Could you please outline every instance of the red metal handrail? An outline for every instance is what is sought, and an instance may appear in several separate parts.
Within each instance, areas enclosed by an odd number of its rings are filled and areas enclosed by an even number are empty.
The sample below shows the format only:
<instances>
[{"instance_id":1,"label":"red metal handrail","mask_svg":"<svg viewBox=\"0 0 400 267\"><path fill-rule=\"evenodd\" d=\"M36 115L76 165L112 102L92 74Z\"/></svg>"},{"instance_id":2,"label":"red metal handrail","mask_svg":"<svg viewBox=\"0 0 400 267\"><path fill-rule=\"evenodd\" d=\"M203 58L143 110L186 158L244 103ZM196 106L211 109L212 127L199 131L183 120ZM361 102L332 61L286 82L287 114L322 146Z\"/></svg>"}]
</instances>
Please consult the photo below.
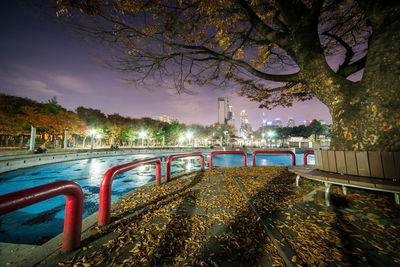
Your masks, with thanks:
<instances>
[{"instance_id":1,"label":"red metal handrail","mask_svg":"<svg viewBox=\"0 0 400 267\"><path fill-rule=\"evenodd\" d=\"M173 159L180 158L196 156L200 156L201 158L201 170L204 171L204 155L200 152L196 152L192 153L188 153L171 155L167 158L166 163L166 181L169 181L171 177L171 162Z\"/></svg>"},{"instance_id":2,"label":"red metal handrail","mask_svg":"<svg viewBox=\"0 0 400 267\"><path fill-rule=\"evenodd\" d=\"M296 164L295 154L291 151L284 151L286 150L281 151L275 150L271 150L273 151L254 151L252 155L252 162L253 166L256 166L256 154L291 154L292 156L292 163L294 167Z\"/></svg>"},{"instance_id":3,"label":"red metal handrail","mask_svg":"<svg viewBox=\"0 0 400 267\"><path fill-rule=\"evenodd\" d=\"M146 164L156 163L156 184L159 185L161 184L161 160L158 158L151 158L132 162L110 168L104 175L100 187L99 212L98 224L101 226L108 224L110 222L111 204L112 181L116 175L120 174Z\"/></svg>"},{"instance_id":4,"label":"red metal handrail","mask_svg":"<svg viewBox=\"0 0 400 267\"><path fill-rule=\"evenodd\" d=\"M304 165L308 165L307 162L308 164L307 160L307 156L315 153L313 152L315 151L308 151L304 153Z\"/></svg>"},{"instance_id":5,"label":"red metal handrail","mask_svg":"<svg viewBox=\"0 0 400 267\"><path fill-rule=\"evenodd\" d=\"M241 151L215 151L211 153L210 154L209 165L209 169L212 170L213 168L213 156L217 154L242 154L244 159L243 166L247 166L247 156L245 152Z\"/></svg>"},{"instance_id":6,"label":"red metal handrail","mask_svg":"<svg viewBox=\"0 0 400 267\"><path fill-rule=\"evenodd\" d=\"M38 186L6 194L0 196L0 215L8 213L25 207L60 195L65 195L66 199L65 213L62 250L65 252L78 248L80 245L81 230L82 224L83 201L84 197L82 189L79 184L72 181L64 180L58 181Z\"/></svg>"}]
</instances>

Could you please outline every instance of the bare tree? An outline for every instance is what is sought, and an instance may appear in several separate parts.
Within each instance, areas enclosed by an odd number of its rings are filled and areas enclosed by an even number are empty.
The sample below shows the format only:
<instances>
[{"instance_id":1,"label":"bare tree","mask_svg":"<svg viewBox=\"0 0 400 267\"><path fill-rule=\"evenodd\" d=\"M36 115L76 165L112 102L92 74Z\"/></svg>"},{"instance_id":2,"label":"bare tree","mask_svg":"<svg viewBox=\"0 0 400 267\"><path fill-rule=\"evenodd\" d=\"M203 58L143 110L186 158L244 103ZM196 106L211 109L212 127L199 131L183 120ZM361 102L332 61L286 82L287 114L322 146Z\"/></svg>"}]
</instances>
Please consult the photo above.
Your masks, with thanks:
<instances>
[{"instance_id":1,"label":"bare tree","mask_svg":"<svg viewBox=\"0 0 400 267\"><path fill-rule=\"evenodd\" d=\"M113 67L129 73L132 80L139 82L148 79L161 79L174 76L174 86L182 92L193 84L199 85L212 84L220 86L235 83L241 85L241 94L260 103L260 107L271 108L278 105L289 106L294 102L307 100L314 96L328 106L333 120L333 133L331 148L337 150L356 150L399 151L400 147L400 48L400 2L379 0L373 1L295 0L255 1L235 0L121 1L102 1L58 0L59 15L64 14L76 21L78 16L84 14L85 23L80 23L82 29L94 37L113 45L115 53L108 63ZM356 74L363 77L358 81L350 81L351 75Z\"/></svg>"}]
</instances>

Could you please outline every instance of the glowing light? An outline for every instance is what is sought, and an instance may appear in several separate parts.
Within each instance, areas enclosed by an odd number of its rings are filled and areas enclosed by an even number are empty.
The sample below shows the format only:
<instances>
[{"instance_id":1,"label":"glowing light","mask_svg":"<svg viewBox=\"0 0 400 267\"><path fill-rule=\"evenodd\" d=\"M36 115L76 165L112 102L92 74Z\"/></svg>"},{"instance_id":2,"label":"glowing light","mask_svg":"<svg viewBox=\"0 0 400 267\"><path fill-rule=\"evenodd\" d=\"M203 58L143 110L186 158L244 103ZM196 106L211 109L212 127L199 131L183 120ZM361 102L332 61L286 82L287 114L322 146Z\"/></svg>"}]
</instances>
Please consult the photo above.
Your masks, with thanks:
<instances>
[{"instance_id":1,"label":"glowing light","mask_svg":"<svg viewBox=\"0 0 400 267\"><path fill-rule=\"evenodd\" d=\"M189 172L192 168L192 163L189 161L186 166L186 168Z\"/></svg>"},{"instance_id":2,"label":"glowing light","mask_svg":"<svg viewBox=\"0 0 400 267\"><path fill-rule=\"evenodd\" d=\"M142 131L142 132L139 133L139 137L142 138L143 138L147 136L147 133Z\"/></svg>"},{"instance_id":3,"label":"glowing light","mask_svg":"<svg viewBox=\"0 0 400 267\"><path fill-rule=\"evenodd\" d=\"M186 136L189 140L193 137L193 133L189 132L188 133L187 131Z\"/></svg>"},{"instance_id":4,"label":"glowing light","mask_svg":"<svg viewBox=\"0 0 400 267\"><path fill-rule=\"evenodd\" d=\"M275 135L276 134L272 131L270 131L267 133L269 137L271 137Z\"/></svg>"},{"instance_id":5,"label":"glowing light","mask_svg":"<svg viewBox=\"0 0 400 267\"><path fill-rule=\"evenodd\" d=\"M267 125L272 125L272 121L269 121L268 120Z\"/></svg>"},{"instance_id":6,"label":"glowing light","mask_svg":"<svg viewBox=\"0 0 400 267\"><path fill-rule=\"evenodd\" d=\"M183 142L185 138L182 136L180 136L178 140L180 144L181 143Z\"/></svg>"}]
</instances>

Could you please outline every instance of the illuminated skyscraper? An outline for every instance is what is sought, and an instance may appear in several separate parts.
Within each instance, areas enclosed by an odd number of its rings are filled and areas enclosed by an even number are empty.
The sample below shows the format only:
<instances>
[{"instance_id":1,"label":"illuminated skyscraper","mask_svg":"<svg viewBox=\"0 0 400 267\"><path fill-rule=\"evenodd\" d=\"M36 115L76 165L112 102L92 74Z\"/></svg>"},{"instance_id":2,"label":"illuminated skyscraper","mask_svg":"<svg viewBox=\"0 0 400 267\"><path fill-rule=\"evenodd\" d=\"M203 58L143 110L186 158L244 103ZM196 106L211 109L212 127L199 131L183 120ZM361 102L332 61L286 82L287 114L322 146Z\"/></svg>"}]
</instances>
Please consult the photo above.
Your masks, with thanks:
<instances>
[{"instance_id":1,"label":"illuminated skyscraper","mask_svg":"<svg viewBox=\"0 0 400 267\"><path fill-rule=\"evenodd\" d=\"M295 119L294 121L293 117L291 117L288 119L287 126L288 127L294 127L295 125Z\"/></svg>"},{"instance_id":2,"label":"illuminated skyscraper","mask_svg":"<svg viewBox=\"0 0 400 267\"><path fill-rule=\"evenodd\" d=\"M218 123L220 124L224 124L226 123L226 119L228 115L228 98L226 97L219 97L218 100Z\"/></svg>"},{"instance_id":3,"label":"illuminated skyscraper","mask_svg":"<svg viewBox=\"0 0 400 267\"><path fill-rule=\"evenodd\" d=\"M219 97L218 100L218 123L221 124L227 124L234 125L234 117L233 106L231 105L229 105L229 101L228 97Z\"/></svg>"}]
</instances>

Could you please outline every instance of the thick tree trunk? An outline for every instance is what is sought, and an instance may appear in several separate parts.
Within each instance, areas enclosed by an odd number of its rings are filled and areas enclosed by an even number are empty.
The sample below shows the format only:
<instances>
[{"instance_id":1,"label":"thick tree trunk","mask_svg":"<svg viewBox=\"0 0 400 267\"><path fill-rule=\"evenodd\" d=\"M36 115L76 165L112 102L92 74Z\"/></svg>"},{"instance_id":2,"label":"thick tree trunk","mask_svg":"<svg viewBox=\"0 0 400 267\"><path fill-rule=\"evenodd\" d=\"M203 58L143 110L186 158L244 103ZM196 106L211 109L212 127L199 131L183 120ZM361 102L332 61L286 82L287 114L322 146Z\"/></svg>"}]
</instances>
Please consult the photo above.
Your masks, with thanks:
<instances>
[{"instance_id":1,"label":"thick tree trunk","mask_svg":"<svg viewBox=\"0 0 400 267\"><path fill-rule=\"evenodd\" d=\"M400 39L400 32L399 5L386 5L381 2L375 2L369 6L364 6L373 29L373 34L369 41L367 60L363 76L358 88L347 94L343 101L331 106L331 113L333 121L333 134L331 148L337 150L396 151L400 151L400 51L399 47Z\"/></svg>"},{"instance_id":2,"label":"thick tree trunk","mask_svg":"<svg viewBox=\"0 0 400 267\"><path fill-rule=\"evenodd\" d=\"M350 105L345 101L337 103L331 112L333 123L333 128L331 146L331 150L377 151L400 151L400 130L399 132L400 113L392 110L390 106L385 106L375 97L371 96L370 98L356 105Z\"/></svg>"},{"instance_id":3,"label":"thick tree trunk","mask_svg":"<svg viewBox=\"0 0 400 267\"><path fill-rule=\"evenodd\" d=\"M375 2L370 9L366 5L367 16L372 26L373 34L369 41L367 59L362 80L354 83L340 78L336 74L330 73L319 58L315 57L313 61L309 63L311 70L314 69L315 75L308 77L314 95L328 106L333 120L333 129L331 145L331 150L380 151L400 151L400 51L399 47L400 39L400 20L398 14L400 10L398 3L396 7Z\"/></svg>"}]
</instances>

